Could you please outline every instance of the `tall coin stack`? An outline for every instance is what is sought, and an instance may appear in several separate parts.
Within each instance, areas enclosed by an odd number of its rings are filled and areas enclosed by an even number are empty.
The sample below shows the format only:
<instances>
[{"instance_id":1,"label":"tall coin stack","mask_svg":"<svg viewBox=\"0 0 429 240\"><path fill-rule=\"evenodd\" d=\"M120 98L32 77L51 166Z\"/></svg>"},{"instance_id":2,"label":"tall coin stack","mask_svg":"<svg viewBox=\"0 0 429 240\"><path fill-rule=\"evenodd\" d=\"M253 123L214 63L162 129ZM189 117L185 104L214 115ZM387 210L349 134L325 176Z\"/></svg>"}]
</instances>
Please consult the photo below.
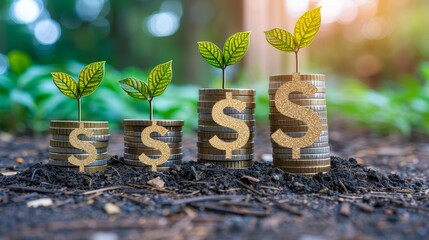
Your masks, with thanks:
<instances>
[{"instance_id":1,"label":"tall coin stack","mask_svg":"<svg viewBox=\"0 0 429 240\"><path fill-rule=\"evenodd\" d=\"M302 74L300 80L311 84L317 87L317 92L310 97L298 92L293 92L288 96L288 100L302 107L310 109L319 115L322 125L322 131L318 139L312 145L300 149L300 159L292 159L292 149L282 147L272 140L273 154L273 164L287 172L310 176L314 175L320 172L326 172L330 170L330 152L328 134L327 114L325 90L325 75L321 74ZM275 105L275 95L278 89L285 83L292 81L292 75L270 76L269 90L270 104L270 116L269 114L271 135L279 129L289 136L296 138L304 136L307 132L308 128L306 123L284 115L279 112Z\"/></svg>"},{"instance_id":2,"label":"tall coin stack","mask_svg":"<svg viewBox=\"0 0 429 240\"><path fill-rule=\"evenodd\" d=\"M159 158L161 153L159 150L149 146L143 145L141 137L142 131L146 128L152 126L152 121L148 120L123 120L124 134L124 160L127 165L137 167L150 168L150 166L143 163L139 160L139 156L144 152L147 157L155 159ZM151 132L150 137L155 140L158 140L167 144L170 148L170 156L167 162L157 166L157 170L168 170L173 165L181 165L183 156L182 147L182 135L183 137L182 126L184 125L184 121L180 120L156 120L158 126L164 127L169 131L163 136L156 132Z\"/></svg>"},{"instance_id":3,"label":"tall coin stack","mask_svg":"<svg viewBox=\"0 0 429 240\"><path fill-rule=\"evenodd\" d=\"M85 128L93 131L93 135L91 138L84 135L79 135L78 139L91 144L96 148L97 152L96 160L92 163L84 167L84 171L89 173L92 172L104 171L107 167L107 163L110 157L107 153L108 143L110 137L108 125L108 121L84 121L80 122L76 121L60 121L52 120L50 124L50 132L52 135L49 148L49 157L48 164L64 167L71 168L78 170L79 167L68 162L68 158L72 155L79 159L85 159L88 157L88 153L84 150L73 147L70 143L69 134L75 129L79 128L80 123L83 123Z\"/></svg>"},{"instance_id":4,"label":"tall coin stack","mask_svg":"<svg viewBox=\"0 0 429 240\"><path fill-rule=\"evenodd\" d=\"M203 163L210 163L219 165L224 167L237 169L250 167L253 165L254 149L254 143L255 121L254 110L256 105L255 100L255 90L251 89L200 89L199 93L198 112L199 116L198 129L198 140L197 144L198 150L198 162ZM237 139L238 133L232 127L222 126L218 125L212 118L212 111L213 107L217 102L226 98L226 92L232 92L232 98L242 101L247 107L241 112L233 108L228 107L224 109L224 114L241 120L249 127L250 135L247 144L236 150L232 150L232 159L226 159L225 150L221 150L214 147L210 144L209 140L216 135L221 140L227 142L232 142Z\"/></svg>"}]
</instances>

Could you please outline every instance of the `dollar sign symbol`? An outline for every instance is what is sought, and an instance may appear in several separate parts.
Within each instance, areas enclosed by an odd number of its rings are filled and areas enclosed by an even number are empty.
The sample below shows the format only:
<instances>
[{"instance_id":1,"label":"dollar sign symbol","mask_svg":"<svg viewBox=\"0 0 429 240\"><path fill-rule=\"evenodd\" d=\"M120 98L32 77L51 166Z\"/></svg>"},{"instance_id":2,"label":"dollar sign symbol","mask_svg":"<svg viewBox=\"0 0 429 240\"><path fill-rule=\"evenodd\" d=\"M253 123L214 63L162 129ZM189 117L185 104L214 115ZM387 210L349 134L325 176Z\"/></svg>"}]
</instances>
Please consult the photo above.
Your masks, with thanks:
<instances>
[{"instance_id":1,"label":"dollar sign symbol","mask_svg":"<svg viewBox=\"0 0 429 240\"><path fill-rule=\"evenodd\" d=\"M84 129L84 125L82 122L79 124L79 128L74 129L70 134L69 137L70 143L73 147L84 150L88 153L88 157L85 159L81 160L77 158L73 155L68 158L68 162L74 165L80 166L79 167L79 171L82 172L84 171L84 166L88 165L95 161L97 156L97 151L95 147L91 144L87 142L83 141L79 139L78 138L79 135L84 135L88 137L92 137L93 135L93 131L88 129Z\"/></svg>"},{"instance_id":2,"label":"dollar sign symbol","mask_svg":"<svg viewBox=\"0 0 429 240\"><path fill-rule=\"evenodd\" d=\"M166 162L170 157L170 147L165 143L161 141L152 139L149 135L153 132L157 132L164 136L168 131L165 127L159 126L157 126L157 122L156 121L152 121L152 125L149 127L147 127L142 131L141 136L142 143L147 146L150 147L157 149L161 152L161 156L160 157L156 159L150 158L145 155L145 153L143 153L139 156L139 160L143 163L149 165L151 165L151 169L152 171L156 171L157 170L156 166Z\"/></svg>"},{"instance_id":3,"label":"dollar sign symbol","mask_svg":"<svg viewBox=\"0 0 429 240\"><path fill-rule=\"evenodd\" d=\"M301 92L309 97L318 91L316 87L309 83L300 81L300 77L299 73L295 73L291 82L287 82L278 89L275 95L275 106L279 112L286 116L297 119L307 124L308 130L304 136L297 138L290 137L285 134L279 129L272 134L272 139L278 144L284 147L292 148L292 159L299 159L300 155L300 148L309 146L314 143L320 135L322 128L320 117L315 112L311 110L288 101L288 95L292 92Z\"/></svg>"},{"instance_id":4,"label":"dollar sign symbol","mask_svg":"<svg viewBox=\"0 0 429 240\"><path fill-rule=\"evenodd\" d=\"M236 140L232 142L226 142L218 138L216 135L209 140L210 144L214 147L221 150L225 150L226 154L226 159L232 159L232 151L240 148L244 146L248 141L250 135L248 126L245 123L245 122L230 116L224 114L223 109L227 107L235 108L237 110L241 112L246 108L246 104L241 101L236 99L232 99L232 92L226 92L226 99L221 100L215 103L212 110L212 117L215 122L219 125L234 129L237 132L238 136Z\"/></svg>"}]
</instances>

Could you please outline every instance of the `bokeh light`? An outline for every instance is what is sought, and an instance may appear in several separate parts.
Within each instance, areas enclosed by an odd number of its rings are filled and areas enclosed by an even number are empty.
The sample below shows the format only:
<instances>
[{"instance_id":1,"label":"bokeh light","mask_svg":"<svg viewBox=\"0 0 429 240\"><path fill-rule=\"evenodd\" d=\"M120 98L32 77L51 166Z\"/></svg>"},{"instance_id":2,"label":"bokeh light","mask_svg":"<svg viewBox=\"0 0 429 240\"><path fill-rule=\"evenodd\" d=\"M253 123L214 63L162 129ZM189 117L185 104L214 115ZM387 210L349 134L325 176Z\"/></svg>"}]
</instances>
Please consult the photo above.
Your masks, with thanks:
<instances>
[{"instance_id":1,"label":"bokeh light","mask_svg":"<svg viewBox=\"0 0 429 240\"><path fill-rule=\"evenodd\" d=\"M58 41L61 35L61 29L59 24L55 21L50 19L46 19L41 21L37 23L34 30L34 34L36 39L40 44L45 45L49 45L53 44Z\"/></svg>"},{"instance_id":2,"label":"bokeh light","mask_svg":"<svg viewBox=\"0 0 429 240\"><path fill-rule=\"evenodd\" d=\"M170 12L160 12L162 13L157 13L150 16L149 17L147 21L146 26L150 34L156 37L163 37L172 35L178 30L179 26L179 18L174 13Z\"/></svg>"},{"instance_id":3,"label":"bokeh light","mask_svg":"<svg viewBox=\"0 0 429 240\"><path fill-rule=\"evenodd\" d=\"M105 0L77 0L76 3L75 7L77 14L82 20L87 21L92 21L96 19L100 14L104 6L105 2Z\"/></svg>"},{"instance_id":4,"label":"bokeh light","mask_svg":"<svg viewBox=\"0 0 429 240\"><path fill-rule=\"evenodd\" d=\"M34 22L40 15L43 9L43 2L39 2L34 0L18 0L13 3L10 8L9 13L12 20L17 23L22 23L26 24Z\"/></svg>"},{"instance_id":5,"label":"bokeh light","mask_svg":"<svg viewBox=\"0 0 429 240\"><path fill-rule=\"evenodd\" d=\"M309 9L309 0L298 0L300 1L294 0L286 0L286 5L285 3L287 14L292 17L297 18L300 16Z\"/></svg>"},{"instance_id":6,"label":"bokeh light","mask_svg":"<svg viewBox=\"0 0 429 240\"><path fill-rule=\"evenodd\" d=\"M6 73L7 70L9 65L8 62L8 60L6 56L0 53L0 75Z\"/></svg>"}]
</instances>

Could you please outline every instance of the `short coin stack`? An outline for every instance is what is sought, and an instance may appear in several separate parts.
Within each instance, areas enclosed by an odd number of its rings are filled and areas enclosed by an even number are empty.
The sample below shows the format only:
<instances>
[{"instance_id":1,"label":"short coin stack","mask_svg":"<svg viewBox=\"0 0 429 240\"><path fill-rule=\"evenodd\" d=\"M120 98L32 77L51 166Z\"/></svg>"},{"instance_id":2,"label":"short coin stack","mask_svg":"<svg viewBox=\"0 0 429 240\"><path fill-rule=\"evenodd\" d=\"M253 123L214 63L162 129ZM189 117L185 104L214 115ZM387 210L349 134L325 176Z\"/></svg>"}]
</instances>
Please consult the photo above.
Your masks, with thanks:
<instances>
[{"instance_id":1,"label":"short coin stack","mask_svg":"<svg viewBox=\"0 0 429 240\"><path fill-rule=\"evenodd\" d=\"M322 131L318 139L312 145L300 149L300 159L292 159L292 149L282 147L272 140L273 152L273 164L287 172L310 176L322 172L326 172L330 170L330 152L328 134L327 115L325 91L325 76L321 74L309 74L307 75L301 75L301 81L307 82L317 87L317 92L309 98L304 93L293 92L288 96L289 101L298 105L312 110L319 115L322 125ZM289 136L295 138L304 136L307 132L308 128L306 123L293 118L288 117L280 113L275 106L274 100L276 92L281 86L287 82L292 81L292 75L270 76L269 90L270 102L270 122L271 134L280 129Z\"/></svg>"},{"instance_id":2,"label":"short coin stack","mask_svg":"<svg viewBox=\"0 0 429 240\"><path fill-rule=\"evenodd\" d=\"M123 120L124 134L124 160L127 165L135 167L139 167L150 168L150 166L143 163L139 160L139 156L143 153L150 158L156 159L160 157L161 152L157 149L143 144L141 139L142 131L146 128L152 126L152 121L148 120ZM180 120L156 120L158 126L164 127L169 131L163 136L156 132L151 132L150 137L155 140L158 140L167 144L170 148L170 156L167 162L157 166L157 170L168 170L173 165L181 165L183 156L182 147L182 135L183 137L182 126L184 125L184 121Z\"/></svg>"},{"instance_id":3,"label":"short coin stack","mask_svg":"<svg viewBox=\"0 0 429 240\"><path fill-rule=\"evenodd\" d=\"M53 120L50 124L50 132L52 135L49 148L49 164L63 167L72 168L78 170L79 167L68 162L68 158L72 155L79 159L85 159L89 156L84 150L73 147L70 143L69 134L75 129L79 128L80 123L83 123L84 127L85 128L93 131L93 137L88 137L84 135L79 135L78 139L91 144L97 149L97 153L96 160L83 168L85 172L93 172L104 171L107 167L107 163L110 158L107 153L108 143L110 135L107 121L84 121L80 122L76 121L57 121Z\"/></svg>"},{"instance_id":4,"label":"short coin stack","mask_svg":"<svg viewBox=\"0 0 429 240\"><path fill-rule=\"evenodd\" d=\"M198 162L216 164L228 168L247 168L253 166L254 148L255 119L254 115L255 103L255 90L251 89L200 89L199 93L198 112L199 116L198 131L198 140L197 144L198 150ZM250 135L247 144L240 148L232 151L232 159L226 159L225 150L221 150L214 147L210 144L209 140L216 135L220 140L227 142L232 142L237 139L238 133L234 130L234 126L228 127L219 125L213 120L212 115L213 106L219 101L225 99L227 91L232 93L232 98L242 101L247 106L242 112L230 107L224 108L224 114L241 120L249 127Z\"/></svg>"}]
</instances>

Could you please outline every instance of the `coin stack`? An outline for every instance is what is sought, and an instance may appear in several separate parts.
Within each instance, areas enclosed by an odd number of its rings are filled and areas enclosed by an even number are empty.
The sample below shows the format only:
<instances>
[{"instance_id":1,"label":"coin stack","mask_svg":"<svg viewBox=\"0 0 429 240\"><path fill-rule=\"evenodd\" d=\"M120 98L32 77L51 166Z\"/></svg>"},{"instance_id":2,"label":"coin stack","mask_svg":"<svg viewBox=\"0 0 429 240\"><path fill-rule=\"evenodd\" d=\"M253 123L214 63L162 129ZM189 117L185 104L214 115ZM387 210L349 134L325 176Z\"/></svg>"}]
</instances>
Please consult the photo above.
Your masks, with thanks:
<instances>
[{"instance_id":1,"label":"coin stack","mask_svg":"<svg viewBox=\"0 0 429 240\"><path fill-rule=\"evenodd\" d=\"M150 158L157 159L161 157L161 152L157 149L144 145L141 138L142 131L146 128L152 126L152 121L148 120L123 120L124 134L124 160L127 165L137 167L150 168L151 166L143 163L139 160L139 156L143 153ZM155 140L158 140L167 144L170 148L170 156L167 162L157 166L157 170L167 170L174 165L181 165L183 156L182 147L182 135L183 137L182 126L184 125L184 121L180 120L156 120L158 126L164 127L169 131L163 136L156 132L151 132L150 137Z\"/></svg>"},{"instance_id":2,"label":"coin stack","mask_svg":"<svg viewBox=\"0 0 429 240\"><path fill-rule=\"evenodd\" d=\"M84 121L80 122L76 121L60 121L52 120L50 124L50 132L52 135L49 148L49 157L48 164L64 167L71 168L78 170L79 167L68 162L68 158L72 155L79 159L85 159L89 156L84 150L73 147L70 143L69 134L75 129L79 128L80 123L83 123L85 128L93 131L93 136L89 137L79 134L78 139L91 144L96 148L97 152L96 160L90 164L84 167L84 171L89 173L92 172L104 171L107 167L107 163L110 157L107 153L108 143L110 137L108 125L108 121Z\"/></svg>"},{"instance_id":3,"label":"coin stack","mask_svg":"<svg viewBox=\"0 0 429 240\"><path fill-rule=\"evenodd\" d=\"M319 115L322 125L322 131L318 139L311 145L300 149L300 159L292 159L292 149L283 147L272 140L273 154L273 164L287 172L310 176L314 175L320 172L326 172L330 170L330 152L328 134L327 114L325 90L325 75L321 74L309 74L307 75L300 75L302 81L309 83L317 87L317 92L310 97L298 92L293 92L288 96L289 101L298 105L312 110ZM308 129L307 124L296 119L285 116L278 111L275 105L275 95L277 90L285 83L292 81L292 75L270 76L269 90L270 102L270 125L271 135L279 129L289 136L297 138L305 135Z\"/></svg>"},{"instance_id":4,"label":"coin stack","mask_svg":"<svg viewBox=\"0 0 429 240\"><path fill-rule=\"evenodd\" d=\"M199 93L198 112L199 116L198 129L198 140L197 144L198 150L198 162L203 163L210 163L219 165L224 167L237 169L250 167L253 165L254 149L254 143L255 121L254 110L256 105L255 100L255 90L251 89L200 89ZM209 140L216 135L221 140L227 142L234 142L238 137L238 133L232 127L222 126L218 125L212 118L212 108L217 102L226 98L226 92L232 92L232 98L242 101L247 106L242 112L230 107L224 108L224 114L241 120L249 127L250 135L247 144L240 148L232 151L232 158L227 160L225 150L221 150L214 147L210 144Z\"/></svg>"}]
</instances>

